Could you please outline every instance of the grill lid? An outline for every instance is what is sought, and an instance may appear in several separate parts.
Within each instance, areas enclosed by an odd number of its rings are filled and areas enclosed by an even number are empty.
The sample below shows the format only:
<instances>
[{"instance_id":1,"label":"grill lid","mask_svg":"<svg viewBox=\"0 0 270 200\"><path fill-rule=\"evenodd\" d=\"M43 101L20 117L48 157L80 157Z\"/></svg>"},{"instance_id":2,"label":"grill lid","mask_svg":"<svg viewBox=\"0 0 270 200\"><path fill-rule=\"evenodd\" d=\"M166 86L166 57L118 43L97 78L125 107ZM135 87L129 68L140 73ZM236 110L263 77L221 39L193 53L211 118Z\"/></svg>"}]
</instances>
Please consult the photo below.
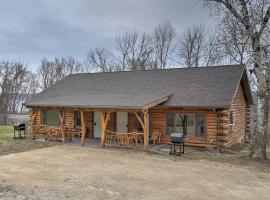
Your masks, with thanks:
<instances>
[{"instance_id":1,"label":"grill lid","mask_svg":"<svg viewBox=\"0 0 270 200\"><path fill-rule=\"evenodd\" d=\"M182 133L173 133L169 136L171 136L171 142L173 142L177 143L181 142L185 139L185 135Z\"/></svg>"}]
</instances>

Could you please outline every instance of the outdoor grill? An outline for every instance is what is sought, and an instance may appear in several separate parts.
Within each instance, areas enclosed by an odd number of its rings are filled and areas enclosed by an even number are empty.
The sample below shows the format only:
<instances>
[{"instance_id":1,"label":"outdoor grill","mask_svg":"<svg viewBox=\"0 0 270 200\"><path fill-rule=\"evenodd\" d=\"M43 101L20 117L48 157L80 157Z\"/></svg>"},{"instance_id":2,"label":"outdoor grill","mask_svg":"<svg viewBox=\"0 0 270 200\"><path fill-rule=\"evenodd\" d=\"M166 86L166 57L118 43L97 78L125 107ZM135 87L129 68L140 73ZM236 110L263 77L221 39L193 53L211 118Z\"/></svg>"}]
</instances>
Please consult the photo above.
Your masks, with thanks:
<instances>
[{"instance_id":1,"label":"outdoor grill","mask_svg":"<svg viewBox=\"0 0 270 200\"><path fill-rule=\"evenodd\" d=\"M13 126L14 130L14 139L21 139L26 138L26 134L25 129L26 131L26 125L24 123L21 123L17 124ZM16 136L16 132L20 133L18 134L20 135ZM23 131L23 137L21 133L21 132Z\"/></svg>"},{"instance_id":2,"label":"outdoor grill","mask_svg":"<svg viewBox=\"0 0 270 200\"><path fill-rule=\"evenodd\" d=\"M184 141L185 137L186 136L182 133L172 133L171 136L171 142L174 143L180 143Z\"/></svg>"},{"instance_id":3,"label":"outdoor grill","mask_svg":"<svg viewBox=\"0 0 270 200\"><path fill-rule=\"evenodd\" d=\"M171 139L171 143L170 154L175 155L181 155L183 153L184 155L184 145L185 137L184 133L173 133L170 135ZM176 150L176 146L179 146L179 151Z\"/></svg>"}]
</instances>

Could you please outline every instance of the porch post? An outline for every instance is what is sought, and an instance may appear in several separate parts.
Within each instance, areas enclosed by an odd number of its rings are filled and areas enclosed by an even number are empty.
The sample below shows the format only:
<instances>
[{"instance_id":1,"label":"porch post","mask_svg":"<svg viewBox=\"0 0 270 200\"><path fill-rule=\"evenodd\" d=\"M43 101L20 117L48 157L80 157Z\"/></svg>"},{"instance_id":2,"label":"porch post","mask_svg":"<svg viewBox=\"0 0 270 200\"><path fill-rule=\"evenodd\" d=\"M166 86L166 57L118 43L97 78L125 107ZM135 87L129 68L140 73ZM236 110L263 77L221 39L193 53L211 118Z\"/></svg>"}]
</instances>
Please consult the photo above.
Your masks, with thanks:
<instances>
[{"instance_id":1,"label":"porch post","mask_svg":"<svg viewBox=\"0 0 270 200\"><path fill-rule=\"evenodd\" d=\"M63 109L61 112L60 110L60 115L59 116L61 125L60 125L62 136L62 141L64 144L65 140L64 125L64 118L65 120L64 116L65 118L65 112Z\"/></svg>"},{"instance_id":2,"label":"porch post","mask_svg":"<svg viewBox=\"0 0 270 200\"><path fill-rule=\"evenodd\" d=\"M100 111L99 113L101 122L101 146L104 147L105 145L106 140L106 136L105 133L108 121L110 116L110 112L109 112L104 116L103 112Z\"/></svg>"},{"instance_id":3,"label":"porch post","mask_svg":"<svg viewBox=\"0 0 270 200\"><path fill-rule=\"evenodd\" d=\"M105 146L105 136L104 121L104 116L102 112L101 111L99 112L101 124L101 145L102 147Z\"/></svg>"},{"instance_id":4,"label":"porch post","mask_svg":"<svg viewBox=\"0 0 270 200\"><path fill-rule=\"evenodd\" d=\"M85 143L86 130L85 121L84 111L82 109L80 112L81 119L82 131L81 142L82 147Z\"/></svg>"},{"instance_id":5,"label":"porch post","mask_svg":"<svg viewBox=\"0 0 270 200\"><path fill-rule=\"evenodd\" d=\"M144 123L138 114L139 113L134 112L134 114L141 125L141 127L144 129L142 130L146 129L143 127L145 127Z\"/></svg>"},{"instance_id":6,"label":"porch post","mask_svg":"<svg viewBox=\"0 0 270 200\"><path fill-rule=\"evenodd\" d=\"M36 116L37 114L34 109L35 108L32 108L31 113L31 127L32 139L35 140L36 139L36 135L34 127L35 123Z\"/></svg>"},{"instance_id":7,"label":"porch post","mask_svg":"<svg viewBox=\"0 0 270 200\"><path fill-rule=\"evenodd\" d=\"M149 115L148 111L143 111L144 115L144 151L148 151L149 143Z\"/></svg>"}]
</instances>

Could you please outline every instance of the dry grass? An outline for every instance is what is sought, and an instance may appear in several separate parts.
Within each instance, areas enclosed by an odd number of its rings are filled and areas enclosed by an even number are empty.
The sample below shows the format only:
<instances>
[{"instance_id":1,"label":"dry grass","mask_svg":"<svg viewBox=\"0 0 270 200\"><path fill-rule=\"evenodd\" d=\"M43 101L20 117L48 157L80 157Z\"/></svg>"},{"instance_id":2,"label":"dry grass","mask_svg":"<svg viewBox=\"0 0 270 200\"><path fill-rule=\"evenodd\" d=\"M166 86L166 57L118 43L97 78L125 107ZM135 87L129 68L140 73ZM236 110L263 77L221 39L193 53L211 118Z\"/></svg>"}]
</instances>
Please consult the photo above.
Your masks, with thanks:
<instances>
[{"instance_id":1,"label":"dry grass","mask_svg":"<svg viewBox=\"0 0 270 200\"><path fill-rule=\"evenodd\" d=\"M17 199L129 199L226 199L269 199L270 183L270 161L256 162L248 158L249 150L247 146L238 153L233 154L213 152L203 149L186 148L186 154L180 157L174 156L151 154L147 154L140 151L112 149L90 148L77 146L61 145L48 148L44 148L55 144L35 143L31 139L13 140L12 127L0 126L0 155L5 155L0 157L0 199L10 200ZM270 157L270 151L268 147L268 157Z\"/></svg>"},{"instance_id":2,"label":"dry grass","mask_svg":"<svg viewBox=\"0 0 270 200\"><path fill-rule=\"evenodd\" d=\"M186 148L186 153L184 156L180 157L176 157L173 159L180 160L182 159L187 160L203 160L212 161L230 164L247 167L253 170L261 172L270 172L270 160L259 162L252 160L249 157L249 146L245 146L242 150L238 152L226 153L220 153L217 151L210 151L206 149L202 149ZM267 151L268 158L270 158L270 146L269 148L268 146Z\"/></svg>"},{"instance_id":3,"label":"dry grass","mask_svg":"<svg viewBox=\"0 0 270 200\"><path fill-rule=\"evenodd\" d=\"M205 160L201 160L182 158L180 159L173 157L148 154L136 151L130 151L82 147L78 146L59 145L53 147L3 156L0 157L0 184L3 190L0 194L0 198L5 199L91 199L187 199L193 199L200 200L207 199L211 200L222 199L236 199L251 200L255 199L268 200L270 188L270 174L256 171L252 171L248 168L230 164Z\"/></svg>"}]
</instances>

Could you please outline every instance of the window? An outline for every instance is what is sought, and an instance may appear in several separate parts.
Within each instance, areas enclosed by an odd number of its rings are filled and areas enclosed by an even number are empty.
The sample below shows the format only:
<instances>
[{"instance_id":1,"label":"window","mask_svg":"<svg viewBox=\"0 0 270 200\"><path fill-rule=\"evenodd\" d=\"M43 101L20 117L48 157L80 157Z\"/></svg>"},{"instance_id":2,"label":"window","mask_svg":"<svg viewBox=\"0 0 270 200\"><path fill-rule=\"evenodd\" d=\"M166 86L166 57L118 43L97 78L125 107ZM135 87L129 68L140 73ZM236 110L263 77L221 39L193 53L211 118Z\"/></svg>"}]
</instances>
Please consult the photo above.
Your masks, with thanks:
<instances>
[{"instance_id":1,"label":"window","mask_svg":"<svg viewBox=\"0 0 270 200\"><path fill-rule=\"evenodd\" d=\"M74 115L75 127L77 126L81 126L81 115L79 111L74 112Z\"/></svg>"},{"instance_id":2,"label":"window","mask_svg":"<svg viewBox=\"0 0 270 200\"><path fill-rule=\"evenodd\" d=\"M196 135L194 136L199 137L204 137L205 135L205 115L203 114L197 114L196 117Z\"/></svg>"},{"instance_id":3,"label":"window","mask_svg":"<svg viewBox=\"0 0 270 200\"><path fill-rule=\"evenodd\" d=\"M235 128L234 119L232 110L229 115L229 132L232 133L234 132Z\"/></svg>"},{"instance_id":4,"label":"window","mask_svg":"<svg viewBox=\"0 0 270 200\"><path fill-rule=\"evenodd\" d=\"M167 132L169 135L174 132L184 132L184 115L171 113L168 113L167 116Z\"/></svg>"},{"instance_id":5,"label":"window","mask_svg":"<svg viewBox=\"0 0 270 200\"><path fill-rule=\"evenodd\" d=\"M234 124L233 113L231 110L229 117L229 120L230 124Z\"/></svg>"},{"instance_id":6,"label":"window","mask_svg":"<svg viewBox=\"0 0 270 200\"><path fill-rule=\"evenodd\" d=\"M43 125L55 126L59 126L60 124L59 113L60 115L59 111L48 110L44 110L42 114L42 121Z\"/></svg>"},{"instance_id":7,"label":"window","mask_svg":"<svg viewBox=\"0 0 270 200\"><path fill-rule=\"evenodd\" d=\"M186 135L193 137L205 137L205 114L186 114L172 113L168 113L167 116L167 134L169 134L169 135L174 132L184 133Z\"/></svg>"}]
</instances>

